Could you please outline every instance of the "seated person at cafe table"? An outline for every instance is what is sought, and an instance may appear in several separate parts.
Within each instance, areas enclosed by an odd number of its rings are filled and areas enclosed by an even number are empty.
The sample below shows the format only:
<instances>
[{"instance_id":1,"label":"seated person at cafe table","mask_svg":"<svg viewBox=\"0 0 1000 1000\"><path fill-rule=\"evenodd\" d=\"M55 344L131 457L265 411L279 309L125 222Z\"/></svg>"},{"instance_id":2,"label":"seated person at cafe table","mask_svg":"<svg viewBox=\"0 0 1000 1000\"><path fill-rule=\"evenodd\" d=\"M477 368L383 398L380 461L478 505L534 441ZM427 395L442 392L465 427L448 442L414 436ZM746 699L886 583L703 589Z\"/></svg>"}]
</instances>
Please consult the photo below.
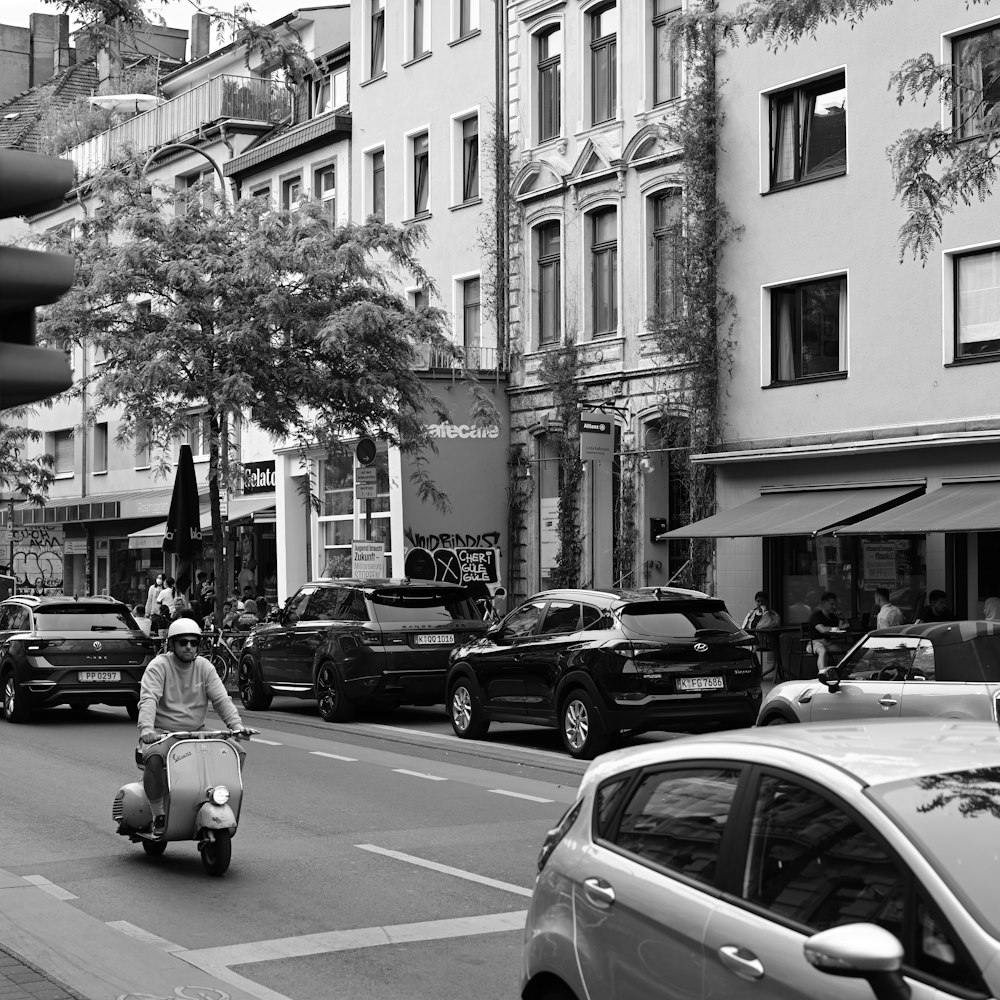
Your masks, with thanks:
<instances>
[{"instance_id":1,"label":"seated person at cafe table","mask_svg":"<svg viewBox=\"0 0 1000 1000\"><path fill-rule=\"evenodd\" d=\"M875 602L877 609L876 627L880 629L898 626L905 624L905 615L901 609L892 603L889 590L883 587L878 587L875 591Z\"/></svg>"},{"instance_id":2,"label":"seated person at cafe table","mask_svg":"<svg viewBox=\"0 0 1000 1000\"><path fill-rule=\"evenodd\" d=\"M767 592L759 591L754 595L755 607L748 613L743 622L742 628L747 631L754 632L758 629L778 628L781 623L780 616L770 608L770 602Z\"/></svg>"},{"instance_id":3,"label":"seated person at cafe table","mask_svg":"<svg viewBox=\"0 0 1000 1000\"><path fill-rule=\"evenodd\" d=\"M955 615L947 605L947 596L945 592L940 590L932 590L928 595L928 603L921 611L916 623L933 622L948 622L957 620Z\"/></svg>"},{"instance_id":4,"label":"seated person at cafe table","mask_svg":"<svg viewBox=\"0 0 1000 1000\"><path fill-rule=\"evenodd\" d=\"M809 649L817 656L817 670L821 671L825 669L831 656L835 659L847 651L847 639L844 632L848 623L838 614L838 595L831 591L822 593L819 605L814 611L810 619L807 634L810 639Z\"/></svg>"}]
</instances>

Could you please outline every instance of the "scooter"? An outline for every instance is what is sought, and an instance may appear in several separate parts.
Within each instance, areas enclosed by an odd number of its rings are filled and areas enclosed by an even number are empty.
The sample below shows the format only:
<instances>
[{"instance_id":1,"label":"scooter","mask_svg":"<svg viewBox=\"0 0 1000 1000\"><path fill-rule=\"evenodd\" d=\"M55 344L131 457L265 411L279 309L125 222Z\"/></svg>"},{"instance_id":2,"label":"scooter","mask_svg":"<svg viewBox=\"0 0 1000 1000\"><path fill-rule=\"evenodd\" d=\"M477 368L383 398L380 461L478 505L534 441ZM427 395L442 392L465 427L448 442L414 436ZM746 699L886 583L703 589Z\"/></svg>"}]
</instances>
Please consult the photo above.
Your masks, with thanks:
<instances>
[{"instance_id":1,"label":"scooter","mask_svg":"<svg viewBox=\"0 0 1000 1000\"><path fill-rule=\"evenodd\" d=\"M117 833L141 844L147 856L160 857L170 841L196 840L205 872L214 876L224 875L231 862L231 840L237 829L243 790L239 755L231 740L248 738L258 730L245 728L237 734L228 730L162 733L157 743L172 738L178 739L166 753L166 776L168 792L165 802L166 818L162 835L152 832L153 814L141 780L120 787L114 799L112 817L117 824ZM137 763L141 764L141 750L136 750Z\"/></svg>"}]
</instances>

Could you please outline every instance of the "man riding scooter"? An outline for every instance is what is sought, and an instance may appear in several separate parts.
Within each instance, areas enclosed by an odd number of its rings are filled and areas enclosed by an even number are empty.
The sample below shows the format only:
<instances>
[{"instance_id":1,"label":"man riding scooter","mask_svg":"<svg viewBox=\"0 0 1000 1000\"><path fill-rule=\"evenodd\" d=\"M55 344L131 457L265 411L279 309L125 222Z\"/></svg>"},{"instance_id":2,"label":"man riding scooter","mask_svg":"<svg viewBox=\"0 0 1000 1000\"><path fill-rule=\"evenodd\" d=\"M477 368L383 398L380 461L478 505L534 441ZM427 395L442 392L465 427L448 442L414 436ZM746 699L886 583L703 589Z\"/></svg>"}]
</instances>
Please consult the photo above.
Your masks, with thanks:
<instances>
[{"instance_id":1,"label":"man riding scooter","mask_svg":"<svg viewBox=\"0 0 1000 1000\"><path fill-rule=\"evenodd\" d=\"M139 701L138 728L144 770L143 787L152 809L154 834L161 836L164 831L167 793L165 769L166 754L176 739L160 739L163 732L199 730L203 727L210 702L232 733L249 734L212 663L198 654L202 631L197 621L181 618L171 623L167 632L166 652L158 655L148 664L142 678ZM246 753L237 745L241 766Z\"/></svg>"}]
</instances>

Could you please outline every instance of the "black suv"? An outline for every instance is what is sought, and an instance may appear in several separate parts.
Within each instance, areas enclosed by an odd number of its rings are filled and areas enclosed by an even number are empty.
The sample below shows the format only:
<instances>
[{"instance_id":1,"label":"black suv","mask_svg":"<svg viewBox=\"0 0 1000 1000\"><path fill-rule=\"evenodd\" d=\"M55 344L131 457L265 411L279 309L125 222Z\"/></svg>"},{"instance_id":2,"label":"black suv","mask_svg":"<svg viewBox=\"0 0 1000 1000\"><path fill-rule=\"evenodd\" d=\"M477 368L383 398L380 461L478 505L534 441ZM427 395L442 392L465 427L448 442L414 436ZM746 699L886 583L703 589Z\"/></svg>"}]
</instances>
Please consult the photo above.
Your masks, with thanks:
<instances>
[{"instance_id":1,"label":"black suv","mask_svg":"<svg viewBox=\"0 0 1000 1000\"><path fill-rule=\"evenodd\" d=\"M335 579L308 583L287 601L276 622L253 629L242 648L237 681L243 705L250 710L266 710L275 694L317 699L322 717L329 722L349 721L358 705L373 704L389 706L443 704L449 654L454 647L484 633L487 627L464 586L407 579Z\"/></svg>"},{"instance_id":2,"label":"black suv","mask_svg":"<svg viewBox=\"0 0 1000 1000\"><path fill-rule=\"evenodd\" d=\"M750 636L732 620L723 601L693 592L662 588L628 591L600 590L549 590L533 596L478 638L453 651L448 679L448 711L457 736L482 739L492 721L531 723L558 728L567 751L574 757L589 759L607 750L617 736L664 729L703 730L753 725L761 700L761 670Z\"/></svg>"},{"instance_id":3,"label":"black suv","mask_svg":"<svg viewBox=\"0 0 1000 1000\"><path fill-rule=\"evenodd\" d=\"M38 597L25 595L9 597L0 603L0 687L3 693L3 716L9 722L27 722L33 709L66 704L81 713L94 703L126 707L132 720L138 718L138 699L142 673L157 651L157 642L145 636L126 605L111 598Z\"/></svg>"}]
</instances>

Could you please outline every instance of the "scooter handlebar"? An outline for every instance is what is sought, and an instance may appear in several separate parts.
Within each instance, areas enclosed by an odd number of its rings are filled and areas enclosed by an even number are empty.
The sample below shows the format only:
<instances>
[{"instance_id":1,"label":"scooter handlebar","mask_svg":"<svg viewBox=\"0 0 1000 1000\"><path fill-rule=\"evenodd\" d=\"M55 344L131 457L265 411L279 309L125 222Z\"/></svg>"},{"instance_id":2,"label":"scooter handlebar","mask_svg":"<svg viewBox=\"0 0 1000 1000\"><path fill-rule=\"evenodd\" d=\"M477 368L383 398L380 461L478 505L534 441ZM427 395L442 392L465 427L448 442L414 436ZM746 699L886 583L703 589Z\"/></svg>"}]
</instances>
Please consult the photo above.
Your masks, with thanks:
<instances>
[{"instance_id":1,"label":"scooter handlebar","mask_svg":"<svg viewBox=\"0 0 1000 1000\"><path fill-rule=\"evenodd\" d=\"M258 734L259 730L249 727L243 727L237 730L187 731L179 731L158 733L156 743L170 738L203 740L214 739L248 739L252 735Z\"/></svg>"}]
</instances>

